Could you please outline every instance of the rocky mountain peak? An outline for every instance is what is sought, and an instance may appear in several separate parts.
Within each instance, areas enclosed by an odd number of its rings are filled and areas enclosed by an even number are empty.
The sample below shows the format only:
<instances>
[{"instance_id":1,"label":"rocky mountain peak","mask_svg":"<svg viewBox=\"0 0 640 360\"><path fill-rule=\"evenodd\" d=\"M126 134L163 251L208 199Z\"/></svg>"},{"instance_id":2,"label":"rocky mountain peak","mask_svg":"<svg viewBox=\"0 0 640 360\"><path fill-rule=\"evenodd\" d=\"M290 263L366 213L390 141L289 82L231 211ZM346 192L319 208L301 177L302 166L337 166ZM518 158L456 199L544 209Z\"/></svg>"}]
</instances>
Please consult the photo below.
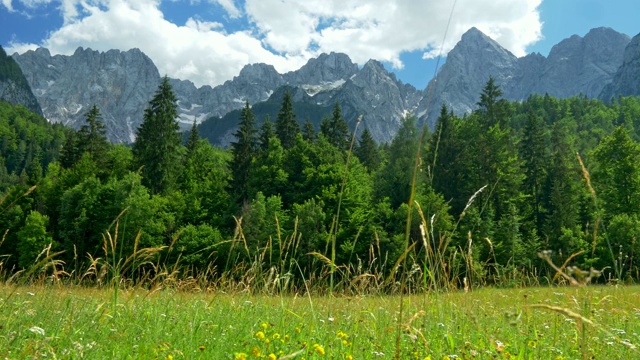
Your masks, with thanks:
<instances>
[{"instance_id":1,"label":"rocky mountain peak","mask_svg":"<svg viewBox=\"0 0 640 360\"><path fill-rule=\"evenodd\" d=\"M571 97L582 93L588 97L593 98L598 96L606 84L610 82L613 76L622 63L624 49L629 41L629 36L617 32L609 28L598 28L592 30L583 37L576 35L562 41L552 48L546 61L540 78L537 84L533 89L534 93L544 93L561 98Z\"/></svg>"},{"instance_id":2,"label":"rocky mountain peak","mask_svg":"<svg viewBox=\"0 0 640 360\"><path fill-rule=\"evenodd\" d=\"M323 53L316 58L312 58L298 70L290 72L284 75L285 81L290 84L295 85L318 85L335 82L339 80L343 80L350 77L358 72L358 68L346 54L332 52L329 54Z\"/></svg>"},{"instance_id":3,"label":"rocky mountain peak","mask_svg":"<svg viewBox=\"0 0 640 360\"><path fill-rule=\"evenodd\" d=\"M16 105L22 105L31 111L42 116L42 111L40 106L20 68L13 58L9 57L0 45L0 99Z\"/></svg>"},{"instance_id":4,"label":"rocky mountain peak","mask_svg":"<svg viewBox=\"0 0 640 360\"><path fill-rule=\"evenodd\" d=\"M605 87L599 97L604 101L609 101L616 96L623 96L640 95L640 82L637 80L640 79L640 33L630 40L624 51L623 60L622 64L614 76L612 82Z\"/></svg>"}]
</instances>

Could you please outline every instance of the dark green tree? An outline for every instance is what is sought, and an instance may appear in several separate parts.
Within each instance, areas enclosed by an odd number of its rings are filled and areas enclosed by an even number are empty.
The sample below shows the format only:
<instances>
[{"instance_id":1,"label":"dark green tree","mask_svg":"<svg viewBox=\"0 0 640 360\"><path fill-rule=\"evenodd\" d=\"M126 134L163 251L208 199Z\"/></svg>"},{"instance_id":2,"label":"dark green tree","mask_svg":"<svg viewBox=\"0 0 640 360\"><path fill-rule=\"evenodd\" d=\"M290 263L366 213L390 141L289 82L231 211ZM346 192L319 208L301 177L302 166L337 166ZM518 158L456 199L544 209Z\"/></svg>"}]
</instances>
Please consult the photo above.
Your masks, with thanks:
<instances>
[{"instance_id":1,"label":"dark green tree","mask_svg":"<svg viewBox=\"0 0 640 360\"><path fill-rule=\"evenodd\" d=\"M231 185L232 191L239 202L241 203L248 200L248 186L251 164L256 154L258 146L258 139L253 112L247 100L244 108L241 111L241 115L239 127L235 134L236 141L231 143L232 160L230 166L232 173L232 181Z\"/></svg>"},{"instance_id":2,"label":"dark green tree","mask_svg":"<svg viewBox=\"0 0 640 360\"><path fill-rule=\"evenodd\" d=\"M356 155L363 165L365 165L370 172L373 173L377 170L380 164L380 153L378 147L369 130L365 127L362 133L357 146L354 151L355 156Z\"/></svg>"},{"instance_id":3,"label":"dark green tree","mask_svg":"<svg viewBox=\"0 0 640 360\"><path fill-rule=\"evenodd\" d=\"M166 193L172 189L179 171L181 154L181 138L179 132L177 105L177 99L166 75L144 113L144 121L138 129L136 140L133 146L133 152L135 163L142 168L143 184L148 187L153 194Z\"/></svg>"},{"instance_id":4,"label":"dark green tree","mask_svg":"<svg viewBox=\"0 0 640 360\"><path fill-rule=\"evenodd\" d=\"M640 213L640 145L631 139L629 131L621 125L610 135L603 139L593 152L598 165L593 174L596 190L604 203L605 215L609 218L615 215L622 214L634 215Z\"/></svg>"},{"instance_id":5,"label":"dark green tree","mask_svg":"<svg viewBox=\"0 0 640 360\"><path fill-rule=\"evenodd\" d=\"M282 145L285 150L289 149L295 145L295 139L298 133L300 133L300 127L295 118L295 114L293 110L293 100L291 94L287 91L284 95L283 102L275 123L275 132Z\"/></svg>"},{"instance_id":6,"label":"dark green tree","mask_svg":"<svg viewBox=\"0 0 640 360\"><path fill-rule=\"evenodd\" d=\"M330 143L340 149L347 150L350 142L350 134L348 126L342 115L342 111L338 101L336 101L331 118L323 118L320 127L321 132Z\"/></svg>"},{"instance_id":7,"label":"dark green tree","mask_svg":"<svg viewBox=\"0 0 640 360\"><path fill-rule=\"evenodd\" d=\"M71 130L67 133L64 144L61 150L60 157L60 164L65 168L71 168L80 158L82 154L78 149L77 132Z\"/></svg>"},{"instance_id":8,"label":"dark green tree","mask_svg":"<svg viewBox=\"0 0 640 360\"><path fill-rule=\"evenodd\" d=\"M491 76L485 85L480 95L480 101L476 104L480 107L478 111L481 115L481 123L484 129L487 129L496 124L500 124L503 128L508 120L506 108L506 101L501 98L503 93L499 86L495 83L495 79Z\"/></svg>"},{"instance_id":9,"label":"dark green tree","mask_svg":"<svg viewBox=\"0 0 640 360\"><path fill-rule=\"evenodd\" d=\"M402 204L409 201L419 140L419 136L415 116L408 114L402 121L401 127L389 146L389 160L385 167L380 175L379 183L383 194L378 194L381 196L388 196L393 210Z\"/></svg>"},{"instance_id":10,"label":"dark green tree","mask_svg":"<svg viewBox=\"0 0 640 360\"><path fill-rule=\"evenodd\" d=\"M195 118L190 132L190 134L187 143L187 157L191 157L192 155L195 151L199 143L200 137L197 126L197 124Z\"/></svg>"},{"instance_id":11,"label":"dark green tree","mask_svg":"<svg viewBox=\"0 0 640 360\"><path fill-rule=\"evenodd\" d=\"M260 129L259 140L259 146L261 151L266 151L269 147L269 140L274 137L276 137L274 125L271 121L269 116L267 113L265 120Z\"/></svg>"},{"instance_id":12,"label":"dark green tree","mask_svg":"<svg viewBox=\"0 0 640 360\"><path fill-rule=\"evenodd\" d=\"M99 166L103 166L105 161L106 155L109 150L110 145L106 136L106 128L104 124L101 120L101 114L96 104L95 103L85 115L86 124L82 126L78 132L78 148L80 152L88 152L93 158Z\"/></svg>"},{"instance_id":13,"label":"dark green tree","mask_svg":"<svg viewBox=\"0 0 640 360\"><path fill-rule=\"evenodd\" d=\"M431 185L435 191L443 195L446 200L451 202L454 211L462 211L461 207L465 205L466 201L463 197L468 195L461 194L463 180L462 175L468 171L461 162L464 158L463 152L465 148L462 144L464 140L458 138L459 135L456 128L456 120L452 112L443 104L440 114L437 120L434 135L427 141L427 151L425 151L424 162L427 169L427 180Z\"/></svg>"},{"instance_id":14,"label":"dark green tree","mask_svg":"<svg viewBox=\"0 0 640 360\"><path fill-rule=\"evenodd\" d=\"M304 140L311 143L315 142L315 141L317 137L317 133L315 127L308 117L307 119L303 125L302 130L302 135Z\"/></svg>"},{"instance_id":15,"label":"dark green tree","mask_svg":"<svg viewBox=\"0 0 640 360\"><path fill-rule=\"evenodd\" d=\"M547 167L549 164L549 158L547 150L544 130L544 126L541 119L532 111L528 111L526 120L520 145L520 156L523 162L523 168L525 177L523 181L523 188L524 192L530 199L531 209L530 214L525 215L530 218L524 220L530 220L534 222L536 228L541 228L543 223L545 210L542 206L543 202L542 198L543 186L547 176Z\"/></svg>"}]
</instances>

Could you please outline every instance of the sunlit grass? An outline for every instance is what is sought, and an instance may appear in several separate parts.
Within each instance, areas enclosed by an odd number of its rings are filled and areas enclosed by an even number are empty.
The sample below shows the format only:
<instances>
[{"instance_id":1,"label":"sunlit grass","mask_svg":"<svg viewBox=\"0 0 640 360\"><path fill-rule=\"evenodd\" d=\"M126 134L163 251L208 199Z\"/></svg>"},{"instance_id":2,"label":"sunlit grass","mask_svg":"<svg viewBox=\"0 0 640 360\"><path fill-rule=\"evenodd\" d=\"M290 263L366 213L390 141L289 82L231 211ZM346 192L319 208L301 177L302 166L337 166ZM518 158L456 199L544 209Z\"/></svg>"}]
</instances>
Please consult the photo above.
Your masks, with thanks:
<instances>
[{"instance_id":1,"label":"sunlit grass","mask_svg":"<svg viewBox=\"0 0 640 360\"><path fill-rule=\"evenodd\" d=\"M167 359L187 358L230 359L239 358L254 359L303 358L360 359L389 358L394 354L399 298L395 296L313 297L296 296L272 297L263 295L211 293L191 293L170 291L120 290L117 306L112 308L113 290L47 286L0 288L0 356L12 359L31 358L45 356L49 358L124 358ZM482 358L554 359L603 358L634 358L640 355L635 347L640 341L640 287L540 288L502 290L487 289L469 293L453 293L404 297L405 320L402 324L402 357L407 359ZM538 304L565 309L592 321L592 325L558 311L528 306Z\"/></svg>"}]
</instances>

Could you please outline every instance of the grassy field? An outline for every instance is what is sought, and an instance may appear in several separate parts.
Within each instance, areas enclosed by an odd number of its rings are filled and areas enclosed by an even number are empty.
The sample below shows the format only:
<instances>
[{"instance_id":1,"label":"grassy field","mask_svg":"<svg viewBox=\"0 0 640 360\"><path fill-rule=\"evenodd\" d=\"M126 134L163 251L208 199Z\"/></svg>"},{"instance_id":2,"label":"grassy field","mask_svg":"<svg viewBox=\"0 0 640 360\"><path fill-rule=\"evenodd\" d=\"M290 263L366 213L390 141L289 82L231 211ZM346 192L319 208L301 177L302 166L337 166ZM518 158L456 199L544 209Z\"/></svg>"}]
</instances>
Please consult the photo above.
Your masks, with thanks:
<instances>
[{"instance_id":1,"label":"grassy field","mask_svg":"<svg viewBox=\"0 0 640 360\"><path fill-rule=\"evenodd\" d=\"M501 290L487 289L477 291L407 296L403 298L404 321L398 324L399 296L329 297L277 296L213 293L191 293L171 291L121 290L50 286L0 287L0 358L15 359L45 358L70 359L86 358L93 359L288 359L388 359L394 357L398 339L402 359L623 359L640 358L636 345L640 344L640 287L559 287Z\"/></svg>"}]
</instances>

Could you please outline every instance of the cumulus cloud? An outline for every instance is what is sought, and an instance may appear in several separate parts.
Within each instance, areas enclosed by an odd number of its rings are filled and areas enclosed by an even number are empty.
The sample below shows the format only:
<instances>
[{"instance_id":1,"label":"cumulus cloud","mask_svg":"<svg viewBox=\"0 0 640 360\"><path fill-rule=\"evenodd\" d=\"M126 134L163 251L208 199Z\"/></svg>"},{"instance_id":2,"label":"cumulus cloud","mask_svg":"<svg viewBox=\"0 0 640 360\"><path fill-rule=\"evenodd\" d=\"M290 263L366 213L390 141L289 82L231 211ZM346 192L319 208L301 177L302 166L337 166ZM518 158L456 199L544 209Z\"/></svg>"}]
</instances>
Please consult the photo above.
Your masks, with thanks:
<instances>
[{"instance_id":1,"label":"cumulus cloud","mask_svg":"<svg viewBox=\"0 0 640 360\"><path fill-rule=\"evenodd\" d=\"M139 48L155 62L161 73L174 77L192 80L197 85L218 85L238 74L243 65L258 62L273 64L280 73L297 69L309 59L323 52L344 52L361 65L370 58L390 62L397 69L404 67L399 57L403 52L422 51L427 58L437 55L441 46L446 54L470 27L475 26L518 56L524 55L526 47L541 38L541 23L537 9L542 0L375 0L206 0L207 4L216 4L225 10L229 19L245 19L249 29L230 29L221 18L211 22L196 14L183 24L176 24L167 20L160 9L160 0L15 0L32 7L52 2L58 3L65 25L53 31L39 45L49 48L52 53L72 54L79 45L98 50ZM34 48L35 44L22 44L16 42L7 47L11 52ZM186 3L200 3L200 0L171 0ZM11 0L1 0L5 7L11 9ZM451 23L445 40L445 33L451 13Z\"/></svg>"}]
</instances>

